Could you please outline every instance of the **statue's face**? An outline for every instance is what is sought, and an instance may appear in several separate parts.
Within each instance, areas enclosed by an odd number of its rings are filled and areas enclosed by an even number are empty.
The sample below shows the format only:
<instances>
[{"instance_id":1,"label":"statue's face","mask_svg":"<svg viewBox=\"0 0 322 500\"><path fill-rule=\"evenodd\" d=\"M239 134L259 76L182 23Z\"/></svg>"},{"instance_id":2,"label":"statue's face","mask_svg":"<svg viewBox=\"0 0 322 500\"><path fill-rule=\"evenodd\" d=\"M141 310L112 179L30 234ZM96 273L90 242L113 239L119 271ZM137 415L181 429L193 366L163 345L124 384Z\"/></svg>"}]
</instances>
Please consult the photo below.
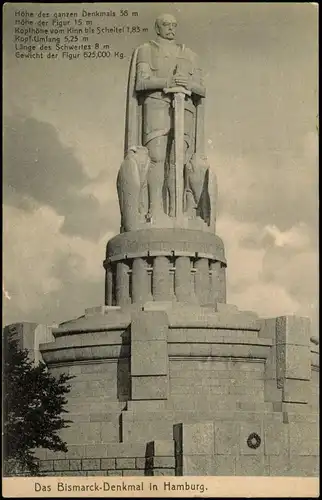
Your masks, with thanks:
<instances>
[{"instance_id":1,"label":"statue's face","mask_svg":"<svg viewBox=\"0 0 322 500\"><path fill-rule=\"evenodd\" d=\"M158 35L162 38L170 40L174 40L176 31L177 24L176 20L173 16L169 15L164 15L157 19L156 24L156 30Z\"/></svg>"}]
</instances>

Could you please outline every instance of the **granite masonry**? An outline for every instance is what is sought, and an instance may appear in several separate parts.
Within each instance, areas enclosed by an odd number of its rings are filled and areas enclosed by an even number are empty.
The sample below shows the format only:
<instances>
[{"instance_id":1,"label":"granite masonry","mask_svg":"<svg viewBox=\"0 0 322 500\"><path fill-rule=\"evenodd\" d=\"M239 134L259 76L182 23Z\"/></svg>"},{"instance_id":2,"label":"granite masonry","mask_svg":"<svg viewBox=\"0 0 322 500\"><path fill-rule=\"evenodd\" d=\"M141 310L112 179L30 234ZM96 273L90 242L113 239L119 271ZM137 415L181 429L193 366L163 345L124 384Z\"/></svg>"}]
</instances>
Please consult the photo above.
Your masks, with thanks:
<instances>
[{"instance_id":1,"label":"granite masonry","mask_svg":"<svg viewBox=\"0 0 322 500\"><path fill-rule=\"evenodd\" d=\"M60 433L68 445L68 453L54 453L47 450L37 450L42 474L60 476L112 476L251 475L318 476L318 399L319 343L311 336L309 319L287 316L265 319L226 303L226 262L224 244L215 231L217 191L215 175L208 163L203 150L203 110L205 90L198 60L190 50L174 43L176 20L165 14L156 20L157 39L134 50L129 73L124 160L119 171L117 185L122 219L120 233L108 242L103 266L105 270L105 305L86 309L84 315L53 328L35 324L19 324L20 339L35 361L44 360L52 374L68 373L75 376L68 402L69 417L74 423Z\"/></svg>"},{"instance_id":2,"label":"granite masonry","mask_svg":"<svg viewBox=\"0 0 322 500\"><path fill-rule=\"evenodd\" d=\"M32 352L38 352L54 375L65 372L75 375L69 399L69 417L75 423L60 433L68 444L68 453L54 453L47 450L37 450L43 475L281 475L318 476L318 401L319 349L317 343L310 340L308 319L289 316L261 320L251 313L240 312L232 306L220 302L214 307L197 307L178 302L167 309L159 310L166 305L154 301L139 307L124 308L105 306L87 311L84 317L51 330L52 340L48 339L48 329L34 324L20 324L21 335L28 340Z\"/></svg>"}]
</instances>

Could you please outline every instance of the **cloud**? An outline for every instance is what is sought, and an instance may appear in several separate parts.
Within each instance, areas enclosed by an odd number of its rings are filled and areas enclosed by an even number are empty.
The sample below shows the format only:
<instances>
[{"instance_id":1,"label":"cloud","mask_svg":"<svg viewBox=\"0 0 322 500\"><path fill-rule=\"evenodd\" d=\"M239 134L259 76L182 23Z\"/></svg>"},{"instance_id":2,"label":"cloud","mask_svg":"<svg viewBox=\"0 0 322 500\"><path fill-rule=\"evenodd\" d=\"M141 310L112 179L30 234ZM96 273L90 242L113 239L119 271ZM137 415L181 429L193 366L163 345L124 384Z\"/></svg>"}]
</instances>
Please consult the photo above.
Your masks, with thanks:
<instances>
[{"instance_id":1,"label":"cloud","mask_svg":"<svg viewBox=\"0 0 322 500\"><path fill-rule=\"evenodd\" d=\"M259 280L263 264L263 260L265 253L265 248L257 247L250 248L243 245L244 239L251 238L258 233L258 225L250 223L241 223L231 216L226 214L219 217L217 225L217 233L223 239L225 247L227 262L228 292L234 292L241 291L255 282Z\"/></svg>"},{"instance_id":2,"label":"cloud","mask_svg":"<svg viewBox=\"0 0 322 500\"><path fill-rule=\"evenodd\" d=\"M232 303L238 304L239 308L243 310L250 310L255 311L262 317L274 317L282 315L291 315L296 314L301 305L288 294L286 289L282 286L272 284L258 283L253 283L253 285L246 288L240 293L232 293L231 295Z\"/></svg>"},{"instance_id":3,"label":"cloud","mask_svg":"<svg viewBox=\"0 0 322 500\"><path fill-rule=\"evenodd\" d=\"M263 270L262 277L263 281L269 283L274 282L284 286L293 297L308 304L316 300L318 289L317 290L318 258L317 253L308 248L299 253L288 251L284 248L276 248L267 251L263 260Z\"/></svg>"},{"instance_id":4,"label":"cloud","mask_svg":"<svg viewBox=\"0 0 322 500\"><path fill-rule=\"evenodd\" d=\"M289 230L284 232L279 230L277 226L273 225L268 225L264 227L264 233L272 237L274 241L274 244L278 247L290 246L294 248L301 248L306 246L310 243L309 236L302 230L303 226L305 225L301 224L297 227L293 227Z\"/></svg>"},{"instance_id":5,"label":"cloud","mask_svg":"<svg viewBox=\"0 0 322 500\"><path fill-rule=\"evenodd\" d=\"M100 174L98 179L91 179L88 175L72 149L61 143L57 131L50 123L40 122L33 118L11 117L6 120L4 132L4 200L7 204L30 211L36 210L41 206L46 205L53 208L58 215L63 216L61 230L67 234L78 235L91 239L98 239L107 228L117 228L116 221L117 206L115 209L114 200L108 200L109 184L107 176ZM103 190L105 185L107 195L101 203L91 191L91 184L95 194L95 188L98 182Z\"/></svg>"},{"instance_id":6,"label":"cloud","mask_svg":"<svg viewBox=\"0 0 322 500\"><path fill-rule=\"evenodd\" d=\"M22 320L48 323L64 321L84 313L84 308L104 303L104 270L102 266L107 241L119 230L119 212L115 186L107 168L98 172L92 178L84 167L76 151L64 144L55 127L49 123L26 117L19 107L21 112L15 116L7 117L5 124L4 179L4 269L3 296L5 301L4 322L9 323Z\"/></svg>"},{"instance_id":7,"label":"cloud","mask_svg":"<svg viewBox=\"0 0 322 500\"><path fill-rule=\"evenodd\" d=\"M229 303L235 304L241 309L256 311L260 316L269 317L288 314L293 314L307 316L312 320L312 330L317 331L318 301L318 255L316 250L312 245L309 228L303 224L295 226L284 232L276 226L267 228L258 223L242 222L230 215L224 214L219 217L218 224L218 233L225 243L227 262L227 299Z\"/></svg>"},{"instance_id":8,"label":"cloud","mask_svg":"<svg viewBox=\"0 0 322 500\"><path fill-rule=\"evenodd\" d=\"M209 148L209 159L217 174L219 187L219 213L230 214L241 222L257 223L263 226L275 226L284 231L300 224L305 224L310 228L312 239L316 233L318 206L318 173L317 136L310 131L302 137L297 151L290 149L282 149L278 151L256 151L239 155L224 152L222 149L216 150L216 145L211 144Z\"/></svg>"},{"instance_id":9,"label":"cloud","mask_svg":"<svg viewBox=\"0 0 322 500\"><path fill-rule=\"evenodd\" d=\"M85 307L104 303L104 270L102 265L105 255L105 244L114 234L108 231L99 242L92 242L78 236L72 236L61 233L64 217L57 215L54 210L46 206L41 207L31 212L27 212L19 208L4 205L4 228L3 279L4 287L11 298L10 302L6 300L5 319L6 323L22 320L40 322L59 322L83 314Z\"/></svg>"}]
</instances>

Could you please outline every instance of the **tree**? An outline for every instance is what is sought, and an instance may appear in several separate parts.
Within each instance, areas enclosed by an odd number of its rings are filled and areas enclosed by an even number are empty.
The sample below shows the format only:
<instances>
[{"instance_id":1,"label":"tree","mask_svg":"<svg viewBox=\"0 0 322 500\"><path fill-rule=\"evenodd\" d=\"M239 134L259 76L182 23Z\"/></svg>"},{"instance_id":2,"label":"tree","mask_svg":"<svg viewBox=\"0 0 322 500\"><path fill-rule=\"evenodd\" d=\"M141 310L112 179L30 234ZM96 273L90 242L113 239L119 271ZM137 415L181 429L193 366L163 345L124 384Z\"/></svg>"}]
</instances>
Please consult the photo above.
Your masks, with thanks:
<instances>
[{"instance_id":1,"label":"tree","mask_svg":"<svg viewBox=\"0 0 322 500\"><path fill-rule=\"evenodd\" d=\"M68 383L73 377L62 373L58 378L51 375L43 361L36 366L29 358L27 349L20 349L15 338L16 332L14 328L9 331L4 343L3 398L4 409L3 414L3 439L4 447L3 452L7 475L16 475L18 470L31 475L36 475L38 471L38 461L34 454L34 449L40 447L49 449L53 451L60 451L67 452L67 446L58 435L58 431L63 428L69 427L70 420L65 420L62 414L68 411L64 408L67 402L65 395L70 392L71 387Z\"/></svg>"}]
</instances>

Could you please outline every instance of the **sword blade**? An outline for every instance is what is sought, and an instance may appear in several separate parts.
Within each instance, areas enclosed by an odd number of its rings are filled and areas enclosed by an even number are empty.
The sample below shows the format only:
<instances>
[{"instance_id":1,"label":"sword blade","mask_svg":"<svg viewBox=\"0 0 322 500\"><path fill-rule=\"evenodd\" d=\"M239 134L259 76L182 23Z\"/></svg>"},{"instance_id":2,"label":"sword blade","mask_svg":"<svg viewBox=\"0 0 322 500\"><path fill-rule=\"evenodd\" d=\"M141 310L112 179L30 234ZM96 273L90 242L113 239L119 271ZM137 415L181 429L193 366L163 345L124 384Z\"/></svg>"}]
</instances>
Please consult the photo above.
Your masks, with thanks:
<instances>
[{"instance_id":1,"label":"sword blade","mask_svg":"<svg viewBox=\"0 0 322 500\"><path fill-rule=\"evenodd\" d=\"M174 124L175 156L175 175L176 197L176 217L179 218L182 216L183 210L183 178L184 156L184 108L185 94L180 92L174 94L174 113L175 117Z\"/></svg>"}]
</instances>

